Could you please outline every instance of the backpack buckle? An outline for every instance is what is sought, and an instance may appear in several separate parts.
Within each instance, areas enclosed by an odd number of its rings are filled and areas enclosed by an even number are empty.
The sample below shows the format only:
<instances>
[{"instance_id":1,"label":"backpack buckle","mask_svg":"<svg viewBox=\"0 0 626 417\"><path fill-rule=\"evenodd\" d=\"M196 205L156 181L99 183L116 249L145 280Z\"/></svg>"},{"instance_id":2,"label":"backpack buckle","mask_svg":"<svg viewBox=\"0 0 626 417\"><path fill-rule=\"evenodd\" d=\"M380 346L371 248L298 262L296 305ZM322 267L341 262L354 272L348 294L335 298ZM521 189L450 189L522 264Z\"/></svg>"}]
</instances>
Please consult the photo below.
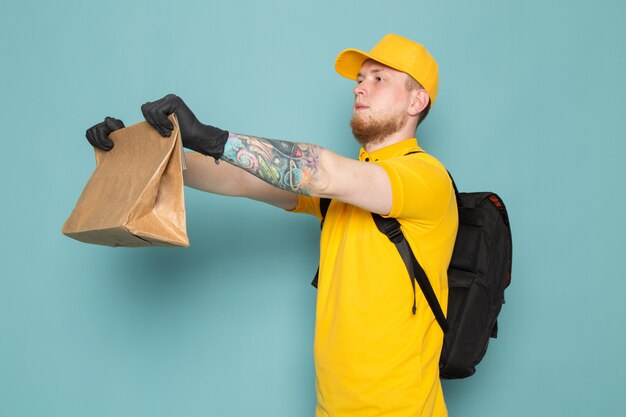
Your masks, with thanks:
<instances>
[{"instance_id":1,"label":"backpack buckle","mask_svg":"<svg viewBox=\"0 0 626 417\"><path fill-rule=\"evenodd\" d=\"M399 224L396 224L386 230L386 233L385 233L392 242L396 243L401 241L403 237Z\"/></svg>"}]
</instances>

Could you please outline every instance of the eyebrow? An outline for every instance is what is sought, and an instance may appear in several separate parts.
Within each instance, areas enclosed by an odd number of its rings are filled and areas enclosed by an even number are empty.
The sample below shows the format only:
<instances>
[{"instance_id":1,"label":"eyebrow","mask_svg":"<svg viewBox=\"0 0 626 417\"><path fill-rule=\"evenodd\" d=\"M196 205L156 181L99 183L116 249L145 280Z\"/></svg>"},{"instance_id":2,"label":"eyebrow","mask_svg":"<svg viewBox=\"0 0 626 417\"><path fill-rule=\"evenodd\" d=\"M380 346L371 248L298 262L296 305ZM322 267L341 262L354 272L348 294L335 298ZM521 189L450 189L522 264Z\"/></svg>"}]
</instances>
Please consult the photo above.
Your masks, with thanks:
<instances>
[{"instance_id":1,"label":"eyebrow","mask_svg":"<svg viewBox=\"0 0 626 417\"><path fill-rule=\"evenodd\" d=\"M368 72L372 74L378 74L376 73L382 72L386 70L386 68L377 68L372 70ZM357 75L357 78L366 76L361 72L360 71Z\"/></svg>"}]
</instances>

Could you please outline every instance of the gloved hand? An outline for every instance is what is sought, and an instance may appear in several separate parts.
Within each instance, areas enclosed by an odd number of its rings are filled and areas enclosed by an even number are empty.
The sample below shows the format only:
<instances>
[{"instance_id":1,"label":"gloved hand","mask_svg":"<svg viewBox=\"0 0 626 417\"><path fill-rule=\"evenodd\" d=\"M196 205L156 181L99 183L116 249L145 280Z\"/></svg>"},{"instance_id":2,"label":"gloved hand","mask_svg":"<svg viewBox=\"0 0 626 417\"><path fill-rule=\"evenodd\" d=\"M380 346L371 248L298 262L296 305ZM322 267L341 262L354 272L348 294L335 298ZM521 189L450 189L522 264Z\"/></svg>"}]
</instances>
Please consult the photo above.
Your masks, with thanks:
<instances>
[{"instance_id":1,"label":"gloved hand","mask_svg":"<svg viewBox=\"0 0 626 417\"><path fill-rule=\"evenodd\" d=\"M89 128L86 132L86 137L91 145L105 151L109 151L113 148L114 144L108 136L114 131L125 127L124 123L121 120L110 117L106 117L104 121Z\"/></svg>"},{"instance_id":2,"label":"gloved hand","mask_svg":"<svg viewBox=\"0 0 626 417\"><path fill-rule=\"evenodd\" d=\"M145 118L163 137L170 137L173 127L172 122L167 118L170 114L175 113L179 124L183 145L185 147L200 153L214 157L217 160L221 157L224 151L224 147L229 135L228 132L209 125L202 124L180 97L173 94L169 94L161 99L153 102L145 103L141 108L143 114Z\"/></svg>"}]
</instances>

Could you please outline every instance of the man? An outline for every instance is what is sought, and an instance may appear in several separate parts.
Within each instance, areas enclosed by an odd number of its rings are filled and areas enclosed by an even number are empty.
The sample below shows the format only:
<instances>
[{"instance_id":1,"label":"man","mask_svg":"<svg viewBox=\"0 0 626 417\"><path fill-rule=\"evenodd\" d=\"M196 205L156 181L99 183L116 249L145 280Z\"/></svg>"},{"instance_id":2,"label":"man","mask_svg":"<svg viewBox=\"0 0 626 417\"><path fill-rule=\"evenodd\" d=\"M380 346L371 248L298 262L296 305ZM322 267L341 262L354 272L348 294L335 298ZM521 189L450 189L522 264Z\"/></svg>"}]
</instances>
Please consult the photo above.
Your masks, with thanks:
<instances>
[{"instance_id":1,"label":"man","mask_svg":"<svg viewBox=\"0 0 626 417\"><path fill-rule=\"evenodd\" d=\"M415 131L436 99L438 84L437 64L422 45L396 35L387 35L368 53L352 49L342 51L336 61L336 69L340 75L357 80L351 126L355 136L362 146L358 160L348 159L319 146L235 134L201 123L179 97L170 95L141 107L146 120L164 136L170 136L172 126L166 115L177 113L184 146L197 152L188 153L184 184L208 192L253 198L292 211L320 216L320 197L332 199L321 235L319 278L314 351L317 381L316 417L381 416L392 417L447 416L440 380L438 364L444 336L419 288L414 292L405 267L395 247L375 226L371 213L397 218L417 258L427 274L444 311L447 307L447 269L453 249L458 223L454 191L445 168L418 146ZM109 150L113 145L107 134L124 125L119 120L108 118L86 132L93 146Z\"/></svg>"}]
</instances>

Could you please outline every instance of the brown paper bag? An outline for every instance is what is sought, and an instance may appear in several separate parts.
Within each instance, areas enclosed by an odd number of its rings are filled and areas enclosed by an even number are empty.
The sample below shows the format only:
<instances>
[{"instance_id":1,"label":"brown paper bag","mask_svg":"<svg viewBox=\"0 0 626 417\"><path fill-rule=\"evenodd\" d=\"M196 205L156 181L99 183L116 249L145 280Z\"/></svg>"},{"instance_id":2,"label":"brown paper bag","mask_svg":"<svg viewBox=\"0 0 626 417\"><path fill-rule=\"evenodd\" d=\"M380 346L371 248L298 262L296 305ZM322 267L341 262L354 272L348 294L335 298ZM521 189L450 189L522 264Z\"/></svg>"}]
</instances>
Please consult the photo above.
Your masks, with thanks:
<instances>
[{"instance_id":1,"label":"brown paper bag","mask_svg":"<svg viewBox=\"0 0 626 417\"><path fill-rule=\"evenodd\" d=\"M182 171L184 162L180 134L176 119L174 115L169 117L175 125L171 137L163 138L146 122L115 131L110 136L114 143L113 149L107 152L96 149L96 168L85 187L73 211L62 228L62 233L79 241L101 245L134 247L147 246L189 246L186 228Z\"/></svg>"}]
</instances>

